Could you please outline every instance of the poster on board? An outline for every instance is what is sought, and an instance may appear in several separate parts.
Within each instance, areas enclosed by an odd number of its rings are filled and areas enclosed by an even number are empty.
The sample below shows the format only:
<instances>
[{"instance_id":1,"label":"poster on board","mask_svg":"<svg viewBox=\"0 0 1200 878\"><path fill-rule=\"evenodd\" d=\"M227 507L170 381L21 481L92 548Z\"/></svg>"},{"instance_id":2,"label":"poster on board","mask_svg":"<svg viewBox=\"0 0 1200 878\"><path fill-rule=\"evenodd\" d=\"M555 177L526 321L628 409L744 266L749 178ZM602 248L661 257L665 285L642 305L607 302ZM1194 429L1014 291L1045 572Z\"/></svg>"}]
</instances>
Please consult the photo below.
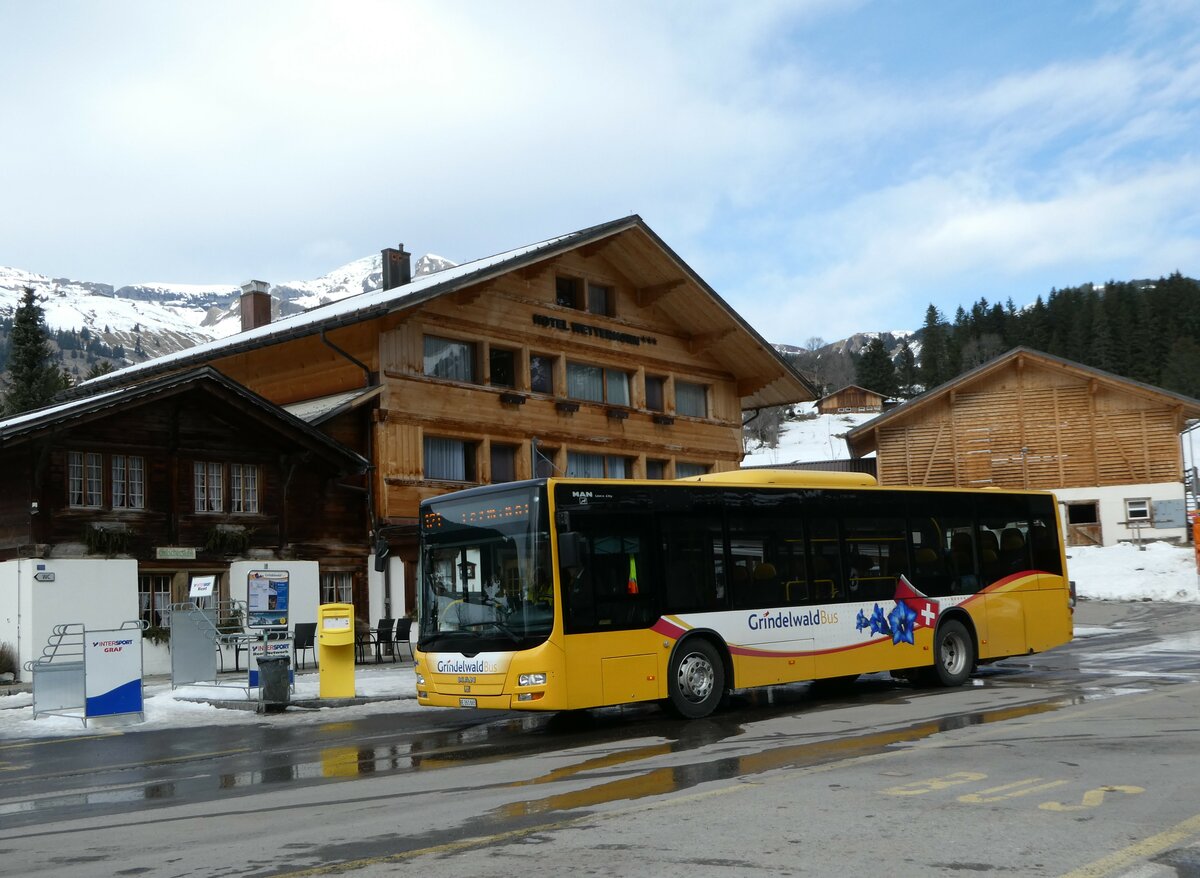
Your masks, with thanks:
<instances>
[{"instance_id":1,"label":"poster on board","mask_svg":"<svg viewBox=\"0 0 1200 878\"><path fill-rule=\"evenodd\" d=\"M288 623L289 607L289 571L256 570L248 573L248 625L252 628L286 627Z\"/></svg>"},{"instance_id":2,"label":"poster on board","mask_svg":"<svg viewBox=\"0 0 1200 878\"><path fill-rule=\"evenodd\" d=\"M84 633L85 716L89 718L144 712L142 676L142 631L140 627L126 627L113 630L88 630Z\"/></svg>"}]
</instances>

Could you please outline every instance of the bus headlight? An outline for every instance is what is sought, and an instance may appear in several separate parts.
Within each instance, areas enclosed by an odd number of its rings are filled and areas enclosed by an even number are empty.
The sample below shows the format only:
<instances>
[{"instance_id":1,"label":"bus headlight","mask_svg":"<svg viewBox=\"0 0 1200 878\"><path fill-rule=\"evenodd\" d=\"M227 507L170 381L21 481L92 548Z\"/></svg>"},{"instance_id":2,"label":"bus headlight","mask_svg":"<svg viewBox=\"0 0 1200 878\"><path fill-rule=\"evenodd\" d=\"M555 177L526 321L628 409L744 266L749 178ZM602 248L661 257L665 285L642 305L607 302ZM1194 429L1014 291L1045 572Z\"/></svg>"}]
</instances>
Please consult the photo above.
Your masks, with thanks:
<instances>
[{"instance_id":1,"label":"bus headlight","mask_svg":"<svg viewBox=\"0 0 1200 878\"><path fill-rule=\"evenodd\" d=\"M416 685L421 686L425 685L425 679L422 673L415 673Z\"/></svg>"},{"instance_id":2,"label":"bus headlight","mask_svg":"<svg viewBox=\"0 0 1200 878\"><path fill-rule=\"evenodd\" d=\"M547 680L547 675L544 673L531 673L529 674L521 674L518 678L518 685L522 687L545 685Z\"/></svg>"}]
</instances>

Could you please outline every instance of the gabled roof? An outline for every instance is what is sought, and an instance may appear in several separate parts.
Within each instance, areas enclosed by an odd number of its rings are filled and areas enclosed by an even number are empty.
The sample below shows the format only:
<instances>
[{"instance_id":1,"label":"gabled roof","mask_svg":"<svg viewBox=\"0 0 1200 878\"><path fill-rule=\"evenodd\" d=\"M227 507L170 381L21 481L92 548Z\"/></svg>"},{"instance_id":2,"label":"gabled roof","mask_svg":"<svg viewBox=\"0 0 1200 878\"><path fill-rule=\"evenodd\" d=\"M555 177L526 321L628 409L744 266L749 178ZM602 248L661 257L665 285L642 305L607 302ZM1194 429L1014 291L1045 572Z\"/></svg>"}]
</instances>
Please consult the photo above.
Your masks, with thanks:
<instances>
[{"instance_id":1,"label":"gabled roof","mask_svg":"<svg viewBox=\"0 0 1200 878\"><path fill-rule=\"evenodd\" d=\"M823 396L817 401L818 403L835 396L849 389L856 389L875 396L879 397L881 400L885 398L884 394L878 392L857 384L848 384L837 389Z\"/></svg>"},{"instance_id":2,"label":"gabled roof","mask_svg":"<svg viewBox=\"0 0 1200 878\"><path fill-rule=\"evenodd\" d=\"M1072 361L1025 347L1017 347L862 424L847 432L845 438L853 456L859 457L876 450L876 431L885 426L898 423L919 416L925 408L948 395L1008 367L1011 363L1023 361L1070 374L1087 381L1094 380L1120 391L1159 400L1163 405L1181 408L1186 419L1200 417L1200 400L1195 399Z\"/></svg>"},{"instance_id":3,"label":"gabled roof","mask_svg":"<svg viewBox=\"0 0 1200 878\"><path fill-rule=\"evenodd\" d=\"M213 369L206 366L142 382L23 413L0 421L0 447L6 447L81 426L121 411L198 390L227 401L243 412L251 412L259 421L290 437L342 470L351 472L364 471L369 464L364 458L332 439L324 433Z\"/></svg>"},{"instance_id":4,"label":"gabled roof","mask_svg":"<svg viewBox=\"0 0 1200 878\"><path fill-rule=\"evenodd\" d=\"M636 215L632 215L424 276L399 287L356 295L234 335L169 354L86 381L69 391L68 395L94 392L285 341L329 331L416 307L430 300L590 245L612 246L630 258L656 251L661 267L642 290L650 300L682 291L699 292L701 296L689 296L685 307L674 308L670 313L685 331L694 330L696 343L708 345L713 356L739 378L739 394L746 409L816 399L816 391L799 373ZM750 344L725 349L723 343L739 330ZM733 324L726 333L711 333L712 318L725 319Z\"/></svg>"}]
</instances>

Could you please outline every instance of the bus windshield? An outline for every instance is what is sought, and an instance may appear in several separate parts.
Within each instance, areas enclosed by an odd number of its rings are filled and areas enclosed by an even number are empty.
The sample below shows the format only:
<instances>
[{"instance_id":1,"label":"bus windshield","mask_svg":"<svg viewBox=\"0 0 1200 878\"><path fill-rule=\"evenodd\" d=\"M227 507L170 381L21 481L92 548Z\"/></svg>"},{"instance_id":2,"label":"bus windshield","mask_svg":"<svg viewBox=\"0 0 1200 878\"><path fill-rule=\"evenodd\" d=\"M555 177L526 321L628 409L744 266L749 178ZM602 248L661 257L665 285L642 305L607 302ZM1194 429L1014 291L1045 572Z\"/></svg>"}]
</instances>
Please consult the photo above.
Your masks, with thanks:
<instances>
[{"instance_id":1,"label":"bus windshield","mask_svg":"<svg viewBox=\"0 0 1200 878\"><path fill-rule=\"evenodd\" d=\"M422 505L421 528L422 532L420 646L422 650L470 653L527 648L545 640L550 635L554 613L547 513L543 485L530 484L497 490L477 491L444 500L433 499Z\"/></svg>"}]
</instances>

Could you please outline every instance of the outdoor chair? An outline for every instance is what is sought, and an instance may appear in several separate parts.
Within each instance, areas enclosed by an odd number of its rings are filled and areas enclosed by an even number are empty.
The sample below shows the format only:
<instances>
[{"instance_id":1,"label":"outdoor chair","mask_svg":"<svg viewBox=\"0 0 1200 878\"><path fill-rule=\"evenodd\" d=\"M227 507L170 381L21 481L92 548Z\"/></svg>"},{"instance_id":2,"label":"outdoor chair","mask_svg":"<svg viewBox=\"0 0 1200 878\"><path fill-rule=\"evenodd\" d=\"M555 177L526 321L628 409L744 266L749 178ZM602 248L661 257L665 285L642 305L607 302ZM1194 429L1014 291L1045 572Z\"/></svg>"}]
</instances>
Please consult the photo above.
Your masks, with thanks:
<instances>
[{"instance_id":1,"label":"outdoor chair","mask_svg":"<svg viewBox=\"0 0 1200 878\"><path fill-rule=\"evenodd\" d=\"M315 638L317 623L296 623L294 628L293 651L293 664L298 667L304 667L302 660L305 651L312 651L314 663L316 663Z\"/></svg>"},{"instance_id":2,"label":"outdoor chair","mask_svg":"<svg viewBox=\"0 0 1200 878\"><path fill-rule=\"evenodd\" d=\"M393 642L393 656L398 651L403 649L408 651L410 659L415 659L410 640L412 621L412 617L404 617L397 620Z\"/></svg>"},{"instance_id":3,"label":"outdoor chair","mask_svg":"<svg viewBox=\"0 0 1200 878\"><path fill-rule=\"evenodd\" d=\"M382 656L385 650L390 653L393 663L395 660L395 656L393 636L395 620L388 618L380 619L374 633L373 642L375 655L377 664L382 661Z\"/></svg>"}]
</instances>

